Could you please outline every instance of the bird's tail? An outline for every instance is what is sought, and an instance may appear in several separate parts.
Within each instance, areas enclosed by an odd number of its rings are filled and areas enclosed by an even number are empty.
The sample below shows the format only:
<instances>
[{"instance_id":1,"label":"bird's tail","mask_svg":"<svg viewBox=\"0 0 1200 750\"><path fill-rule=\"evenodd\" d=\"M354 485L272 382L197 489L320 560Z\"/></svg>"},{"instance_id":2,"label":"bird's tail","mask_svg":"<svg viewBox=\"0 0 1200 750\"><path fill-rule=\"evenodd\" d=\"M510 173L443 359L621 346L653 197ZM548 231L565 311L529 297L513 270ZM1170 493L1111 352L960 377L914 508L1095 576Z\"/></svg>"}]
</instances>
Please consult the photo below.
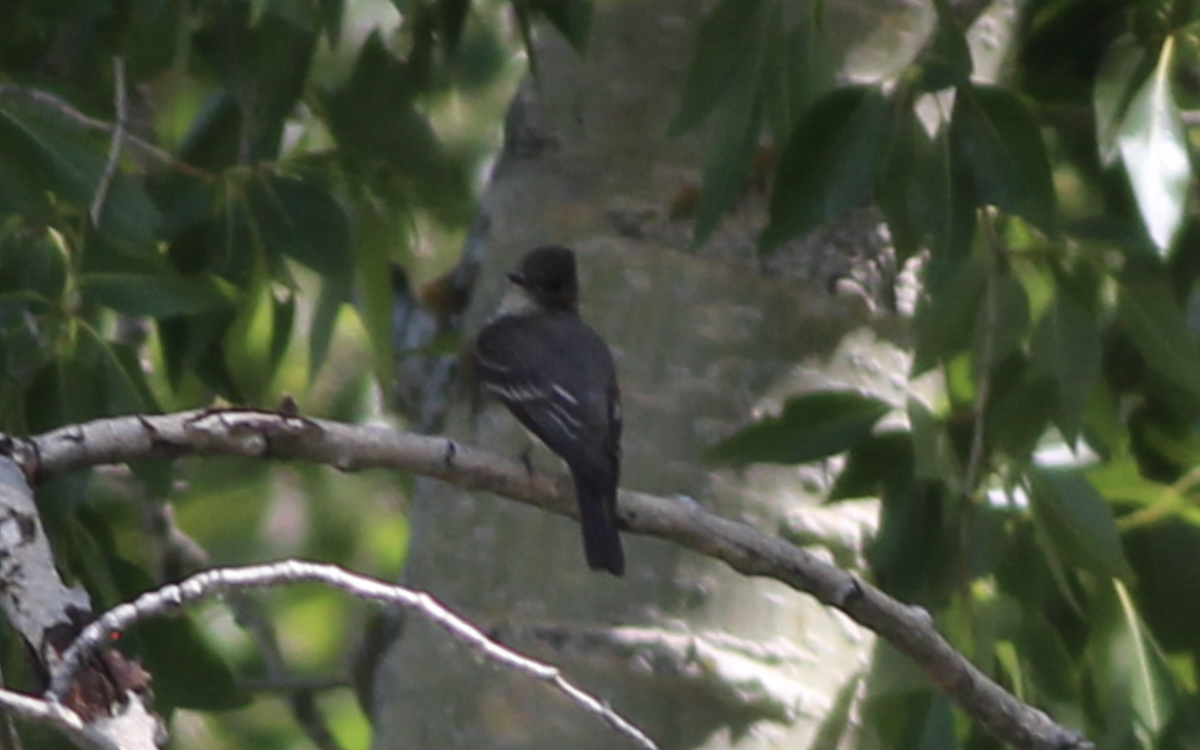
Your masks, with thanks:
<instances>
[{"instance_id":1,"label":"bird's tail","mask_svg":"<svg viewBox=\"0 0 1200 750\"><path fill-rule=\"evenodd\" d=\"M615 478L586 476L581 473L573 472L580 515L585 554L588 566L595 570L603 569L617 576L623 575L625 564L624 553L617 525L616 502L617 485Z\"/></svg>"}]
</instances>

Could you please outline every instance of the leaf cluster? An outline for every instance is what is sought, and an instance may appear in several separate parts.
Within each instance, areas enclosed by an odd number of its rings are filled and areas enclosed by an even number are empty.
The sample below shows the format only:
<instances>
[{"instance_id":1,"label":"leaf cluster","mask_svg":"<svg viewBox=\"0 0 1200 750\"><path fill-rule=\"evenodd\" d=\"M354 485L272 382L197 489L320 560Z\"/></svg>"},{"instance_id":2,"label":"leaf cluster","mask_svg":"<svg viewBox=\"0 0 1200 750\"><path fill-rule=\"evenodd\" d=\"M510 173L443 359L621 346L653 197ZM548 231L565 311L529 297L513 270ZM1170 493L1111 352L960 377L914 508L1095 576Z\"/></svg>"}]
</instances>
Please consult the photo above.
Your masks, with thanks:
<instances>
[{"instance_id":1,"label":"leaf cluster","mask_svg":"<svg viewBox=\"0 0 1200 750\"><path fill-rule=\"evenodd\" d=\"M929 607L956 645L1014 692L1106 746L1183 747L1195 742L1200 608L1193 605L1200 558L1182 551L1199 548L1200 353L1191 316L1199 276L1193 147L1183 112L1194 98L1200 51L1192 2L1044 0L1024 4L1016 28L1008 77L998 84L978 81L966 35L949 2L933 2L938 17L923 46L887 80L846 84L831 79L832 51L823 40L823 3L788 21L785 2L722 0L701 30L676 125L680 130L709 126L712 139L697 216L696 241L702 242L734 200L729 176L743 177L763 141L779 148L768 222L758 241L764 255L863 204L879 207L901 259L920 259L923 285L912 322L912 379L936 373L942 394L893 404L849 390L805 393L712 449L711 458L731 465L841 459L831 501L875 496L882 501L882 524L869 556L874 577L891 594ZM873 729L888 747L937 740L938 747L990 744L923 688L872 701Z\"/></svg>"},{"instance_id":2,"label":"leaf cluster","mask_svg":"<svg viewBox=\"0 0 1200 750\"><path fill-rule=\"evenodd\" d=\"M0 431L22 435L108 415L150 413L222 401L246 405L274 404L281 389L305 389L331 357L335 329L365 332L374 373L384 385L393 378L393 288L421 246L460 238L472 214L476 176L490 150L486 126L446 128L443 112L464 93L486 93L511 81L520 40L543 20L581 49L590 27L591 0L400 0L353 4L342 0L64 0L8 0L0 5ZM153 564L142 520L101 501L106 484L81 477L43 487L38 496L65 575L86 585L98 606L110 606L153 585L151 569L170 578L188 571ZM227 665L187 620L145 627L125 642L152 669L161 712L180 707L228 710L248 701ZM217 488L205 516L192 525L220 546L265 523L262 498L247 503L246 490L268 495L265 478L236 466L237 487ZM347 518L330 503L307 508L318 545L350 555L365 542L349 538ZM135 466L152 509L169 494L174 476L167 467ZM24 656L10 643L4 672L19 675ZM351 409L359 394L331 398L330 410ZM229 479L194 471L189 478L211 487ZM397 554L396 525L387 524L392 565ZM510 39L500 16L512 14L519 34ZM364 379L353 373L334 373L338 383ZM229 520L253 521L231 535ZM321 626L338 642L326 616ZM321 486L319 473L304 480Z\"/></svg>"}]
</instances>

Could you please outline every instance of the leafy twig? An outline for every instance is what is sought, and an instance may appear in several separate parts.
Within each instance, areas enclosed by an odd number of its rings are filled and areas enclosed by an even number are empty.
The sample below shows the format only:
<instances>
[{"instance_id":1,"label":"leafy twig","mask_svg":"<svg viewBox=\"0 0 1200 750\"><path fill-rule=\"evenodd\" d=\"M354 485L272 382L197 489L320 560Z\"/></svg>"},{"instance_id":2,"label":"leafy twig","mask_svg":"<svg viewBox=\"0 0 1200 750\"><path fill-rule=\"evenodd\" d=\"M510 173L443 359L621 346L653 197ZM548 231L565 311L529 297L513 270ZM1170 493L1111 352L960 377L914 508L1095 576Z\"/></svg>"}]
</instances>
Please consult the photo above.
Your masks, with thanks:
<instances>
[{"instance_id":1,"label":"leafy twig","mask_svg":"<svg viewBox=\"0 0 1200 750\"><path fill-rule=\"evenodd\" d=\"M16 84L0 84L0 97L24 98L54 110L68 119L87 130L111 134L115 129L115 125L89 116L81 112L67 101L45 91ZM210 179L209 173L180 161L169 152L139 137L126 133L121 141L141 158L202 179Z\"/></svg>"}]
</instances>

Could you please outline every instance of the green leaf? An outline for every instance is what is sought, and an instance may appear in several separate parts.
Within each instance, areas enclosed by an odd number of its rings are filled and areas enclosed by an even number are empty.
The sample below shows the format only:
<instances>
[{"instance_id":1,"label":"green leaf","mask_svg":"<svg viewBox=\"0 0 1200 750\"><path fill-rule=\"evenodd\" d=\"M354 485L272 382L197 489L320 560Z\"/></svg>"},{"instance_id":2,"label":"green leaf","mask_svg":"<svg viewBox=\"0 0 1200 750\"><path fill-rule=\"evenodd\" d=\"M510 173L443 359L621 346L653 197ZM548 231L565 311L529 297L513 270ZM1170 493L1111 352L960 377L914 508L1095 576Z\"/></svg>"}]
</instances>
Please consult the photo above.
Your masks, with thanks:
<instances>
[{"instance_id":1,"label":"green leaf","mask_svg":"<svg viewBox=\"0 0 1200 750\"><path fill-rule=\"evenodd\" d=\"M829 494L830 501L854 498L878 496L883 492L882 488L913 480L915 467L913 436L909 432L892 431L881 434L866 436L850 448L845 464Z\"/></svg>"},{"instance_id":2,"label":"green leaf","mask_svg":"<svg viewBox=\"0 0 1200 750\"><path fill-rule=\"evenodd\" d=\"M232 306L236 294L230 285L211 275L177 276L120 273L83 274L79 282L85 299L128 315L161 318L190 314Z\"/></svg>"},{"instance_id":3,"label":"green leaf","mask_svg":"<svg viewBox=\"0 0 1200 750\"><path fill-rule=\"evenodd\" d=\"M1148 366L1195 398L1200 400L1200 356L1194 339L1188 328L1182 311L1175 302L1170 286L1160 277L1140 276L1122 279L1119 285L1118 319L1137 348L1145 358Z\"/></svg>"},{"instance_id":4,"label":"green leaf","mask_svg":"<svg viewBox=\"0 0 1200 750\"><path fill-rule=\"evenodd\" d=\"M1119 581L1114 583L1120 610L1120 628L1105 644L1107 653L1100 657L1106 662L1101 673L1106 676L1109 689L1108 698L1113 702L1105 707L1112 716L1121 716L1139 730L1151 736L1157 736L1171 717L1179 700L1180 687L1173 676L1165 655L1146 626L1126 587Z\"/></svg>"},{"instance_id":5,"label":"green leaf","mask_svg":"<svg viewBox=\"0 0 1200 750\"><path fill-rule=\"evenodd\" d=\"M810 11L805 13L792 29L786 29L782 4L776 4L767 32L768 36L767 60L763 67L762 92L765 118L775 143L782 143L792 131L797 121L814 101L832 88L835 83L836 69L822 18L822 5L814 2Z\"/></svg>"},{"instance_id":6,"label":"green leaf","mask_svg":"<svg viewBox=\"0 0 1200 750\"><path fill-rule=\"evenodd\" d=\"M1168 37L1162 49L1156 68L1132 99L1121 122L1117 143L1142 219L1151 238L1163 254L1169 248L1182 225L1188 199L1192 171L1189 155L1189 146L1171 90L1170 83L1174 45L1173 38Z\"/></svg>"},{"instance_id":7,"label":"green leaf","mask_svg":"<svg viewBox=\"0 0 1200 750\"><path fill-rule=\"evenodd\" d=\"M1135 460L1130 456L1126 456L1088 470L1086 474L1089 481L1108 502L1132 504L1141 508L1170 510L1185 509L1191 512L1191 521L1200 529L1200 510L1193 507L1175 485L1158 482L1143 476Z\"/></svg>"},{"instance_id":8,"label":"green leaf","mask_svg":"<svg viewBox=\"0 0 1200 750\"><path fill-rule=\"evenodd\" d=\"M767 417L749 426L707 451L706 458L715 462L736 465L755 463L799 464L826 458L848 449L870 434L874 424L892 408L885 403L858 393L845 391L829 391L808 394L788 399L779 415Z\"/></svg>"},{"instance_id":9,"label":"green leaf","mask_svg":"<svg viewBox=\"0 0 1200 750\"><path fill-rule=\"evenodd\" d=\"M396 240L397 232L393 217L383 215L377 211L364 211L360 216L360 238L355 244L356 262L356 307L371 344L376 378L387 393L395 374L395 352L392 337L392 315L394 291L388 249Z\"/></svg>"},{"instance_id":10,"label":"green leaf","mask_svg":"<svg viewBox=\"0 0 1200 750\"><path fill-rule=\"evenodd\" d=\"M223 88L216 91L208 91L197 105L198 110L187 124L187 131L176 135L179 140L178 153L181 160L198 168L215 173L219 173L236 165L239 151L239 135L242 129L242 116L240 107L230 91ZM198 90L195 95L201 96Z\"/></svg>"},{"instance_id":11,"label":"green leaf","mask_svg":"<svg viewBox=\"0 0 1200 750\"><path fill-rule=\"evenodd\" d=\"M928 290L919 302L914 326L915 350L912 375L917 375L935 366L939 361L965 349L969 345L983 302L986 286L986 266L980 258L969 256L960 263L947 282Z\"/></svg>"},{"instance_id":12,"label":"green leaf","mask_svg":"<svg viewBox=\"0 0 1200 750\"><path fill-rule=\"evenodd\" d=\"M485 96L494 91L494 86L507 79L511 57L507 31L496 24L468 24L457 52L447 63L449 75L462 96Z\"/></svg>"},{"instance_id":13,"label":"green leaf","mask_svg":"<svg viewBox=\"0 0 1200 750\"><path fill-rule=\"evenodd\" d=\"M540 80L540 61L534 40L532 12L524 2L514 2L513 6L517 28L524 49L528 59L529 72L534 80ZM402 2L406 4L412 0L393 0L393 4Z\"/></svg>"},{"instance_id":14,"label":"green leaf","mask_svg":"<svg viewBox=\"0 0 1200 750\"><path fill-rule=\"evenodd\" d=\"M1095 79L1093 95L1096 137L1102 163L1110 167L1119 156L1118 137L1125 114L1138 86L1150 71L1153 61L1147 66L1147 56L1142 48L1131 35L1124 35L1114 40L1105 53Z\"/></svg>"},{"instance_id":15,"label":"green leaf","mask_svg":"<svg viewBox=\"0 0 1200 750\"><path fill-rule=\"evenodd\" d=\"M60 477L52 481L57 487L47 493L39 486L38 500L40 507L48 509L43 514L48 533L55 542L54 549L62 551L61 565L85 587L92 601L104 608L114 606L123 600L110 560L115 543L112 520L100 512L96 506L77 502L78 498L87 496L86 482L64 483Z\"/></svg>"},{"instance_id":16,"label":"green leaf","mask_svg":"<svg viewBox=\"0 0 1200 750\"><path fill-rule=\"evenodd\" d=\"M1156 738L1159 742L1159 747L1168 748L1186 748L1190 742L1200 735L1200 697L1193 693L1183 693L1176 702L1174 714L1162 733Z\"/></svg>"},{"instance_id":17,"label":"green leaf","mask_svg":"<svg viewBox=\"0 0 1200 750\"><path fill-rule=\"evenodd\" d=\"M234 403L247 403L226 364L222 343L236 316L231 308L184 318L177 317L160 319L157 323L158 337L162 345L169 383L176 389L182 384L185 375L193 375L214 391Z\"/></svg>"},{"instance_id":18,"label":"green leaf","mask_svg":"<svg viewBox=\"0 0 1200 750\"><path fill-rule=\"evenodd\" d=\"M468 221L474 208L467 171L474 163L447 150L416 100L423 91L423 82L410 66L393 57L378 32L373 32L363 44L353 72L344 85L323 98L329 126L339 146L339 155L351 172L372 174L372 189L396 210L406 205L416 204L428 208L433 219L448 226L458 226Z\"/></svg>"},{"instance_id":19,"label":"green leaf","mask_svg":"<svg viewBox=\"0 0 1200 750\"><path fill-rule=\"evenodd\" d=\"M920 151L914 167L912 192L910 196L914 220L927 238L932 253L926 273L926 283L936 284L940 275L947 270L953 268L968 254L975 233L976 201L969 171L956 161L949 132L944 127L930 142L928 148Z\"/></svg>"},{"instance_id":20,"label":"green leaf","mask_svg":"<svg viewBox=\"0 0 1200 750\"><path fill-rule=\"evenodd\" d=\"M528 0L530 7L544 16L563 36L577 52L582 53L586 50L593 12L593 0Z\"/></svg>"},{"instance_id":21,"label":"green leaf","mask_svg":"<svg viewBox=\"0 0 1200 750\"><path fill-rule=\"evenodd\" d=\"M1063 601L1076 616L1082 619L1086 617L1083 605L1080 601L1077 587L1072 577L1069 573L1070 566L1063 556L1062 552L1059 547L1040 524L1035 523L1035 536L1041 557L1045 562L1045 569L1055 584L1057 592Z\"/></svg>"},{"instance_id":22,"label":"green leaf","mask_svg":"<svg viewBox=\"0 0 1200 750\"><path fill-rule=\"evenodd\" d=\"M106 395L106 413L110 415L157 413L161 410L150 388L138 357L138 353L132 346L97 339L97 345L102 347L102 355L99 359L100 373Z\"/></svg>"},{"instance_id":23,"label":"green leaf","mask_svg":"<svg viewBox=\"0 0 1200 750\"><path fill-rule=\"evenodd\" d=\"M112 415L159 412L158 404L148 384L135 350L130 346L105 340L96 330L77 320L78 333L74 348L42 369L31 384L28 403L41 428Z\"/></svg>"},{"instance_id":24,"label":"green leaf","mask_svg":"<svg viewBox=\"0 0 1200 750\"><path fill-rule=\"evenodd\" d=\"M917 750L951 750L961 746L958 742L954 727L954 721L949 700L940 690L934 694L926 714L919 742L915 746Z\"/></svg>"},{"instance_id":25,"label":"green leaf","mask_svg":"<svg viewBox=\"0 0 1200 750\"><path fill-rule=\"evenodd\" d=\"M457 52L470 9L471 0L436 0L435 8L440 40L445 54L450 56Z\"/></svg>"},{"instance_id":26,"label":"green leaf","mask_svg":"<svg viewBox=\"0 0 1200 750\"><path fill-rule=\"evenodd\" d=\"M313 315L309 333L309 359L308 378L310 383L314 382L327 357L339 311L344 303L350 302L350 286L327 279L321 284L321 289Z\"/></svg>"},{"instance_id":27,"label":"green leaf","mask_svg":"<svg viewBox=\"0 0 1200 750\"><path fill-rule=\"evenodd\" d=\"M0 153L6 160L21 162L37 177L35 184L79 206L86 206L104 165L97 144L78 126L57 115L29 102L6 97L0 100Z\"/></svg>"},{"instance_id":28,"label":"green leaf","mask_svg":"<svg viewBox=\"0 0 1200 750\"><path fill-rule=\"evenodd\" d=\"M271 256L287 255L322 275L333 278L349 279L353 272L353 260L350 250L349 225L343 209L325 189L295 179L273 175L251 182L249 200L257 225L257 236Z\"/></svg>"},{"instance_id":29,"label":"green leaf","mask_svg":"<svg viewBox=\"0 0 1200 750\"><path fill-rule=\"evenodd\" d=\"M210 122L221 126L212 134L220 136L220 147L210 151L204 165L214 169L275 159L279 154L285 122L301 96L320 37L317 28L318 18L312 3L271 3L269 11L254 19L250 3L220 3L210 8L192 35L193 43L209 69L221 82L223 91L237 106L230 123ZM196 125L206 126L198 119Z\"/></svg>"},{"instance_id":30,"label":"green leaf","mask_svg":"<svg viewBox=\"0 0 1200 750\"><path fill-rule=\"evenodd\" d=\"M128 17L128 25L123 27L121 34L124 43L120 46L120 54L124 55L127 62L127 75L130 81L148 81L167 69L176 58L179 48L180 40L172 34L164 33L164 29L174 29L189 22L188 15L191 9L187 5L180 6L172 3L140 2ZM104 96L112 97L111 93Z\"/></svg>"},{"instance_id":31,"label":"green leaf","mask_svg":"<svg viewBox=\"0 0 1200 750\"><path fill-rule=\"evenodd\" d=\"M1005 78L1018 81L1031 97L1050 106L1061 105L1076 107L1086 106L1099 62L1115 36L1132 25L1130 17L1137 7L1155 12L1164 6L1151 3L1131 3L1124 0L1065 0L1038 5L1037 10L1027 15L1021 23L1019 50L1007 61L1016 63L1015 70L1006 69Z\"/></svg>"},{"instance_id":32,"label":"green leaf","mask_svg":"<svg viewBox=\"0 0 1200 750\"><path fill-rule=\"evenodd\" d=\"M1200 607L1189 606L1200 599L1200 556L1195 553L1200 547L1200 527L1175 518L1168 518L1158 523L1133 529L1125 534L1126 550L1137 577L1136 597L1140 614L1150 625L1157 639L1167 651L1194 653L1200 646Z\"/></svg>"},{"instance_id":33,"label":"green leaf","mask_svg":"<svg viewBox=\"0 0 1200 750\"><path fill-rule=\"evenodd\" d=\"M972 364L973 374L978 381L984 369L993 369L1010 355L1019 351L1029 327L1029 304L1024 287L1012 274L1006 273L992 280L992 291L986 291L976 315L973 339Z\"/></svg>"},{"instance_id":34,"label":"green leaf","mask_svg":"<svg viewBox=\"0 0 1200 750\"><path fill-rule=\"evenodd\" d=\"M920 250L924 233L915 210L918 191L917 164L928 160L931 144L914 112L910 109L902 109L897 112L891 136L888 140L875 193L876 201L886 220L891 237L897 253L897 261L901 264Z\"/></svg>"},{"instance_id":35,"label":"green leaf","mask_svg":"<svg viewBox=\"0 0 1200 750\"><path fill-rule=\"evenodd\" d=\"M879 529L866 553L878 586L893 596L909 602L944 601L944 595L949 585L958 585L956 567L950 563L953 558L953 536L948 532L946 487L942 482L913 481L890 484L883 494Z\"/></svg>"},{"instance_id":36,"label":"green leaf","mask_svg":"<svg viewBox=\"0 0 1200 750\"><path fill-rule=\"evenodd\" d=\"M285 329L275 318L277 312L290 316L285 306L280 306L268 281L264 277L259 279L239 297L239 307L233 321L221 342L221 353L228 372L233 378L242 397L242 403L254 405L266 405L274 402L277 397L273 387L275 372L273 357L277 354L276 347L285 347L291 332L290 321Z\"/></svg>"},{"instance_id":37,"label":"green leaf","mask_svg":"<svg viewBox=\"0 0 1200 750\"><path fill-rule=\"evenodd\" d=\"M272 297L271 335L268 359L268 369L273 374L277 372L291 340L296 308L296 298L294 294L288 293L282 300Z\"/></svg>"},{"instance_id":38,"label":"green leaf","mask_svg":"<svg viewBox=\"0 0 1200 750\"><path fill-rule=\"evenodd\" d=\"M1022 217L1046 232L1053 232L1055 225L1055 196L1048 159L1037 123L1024 103L1012 91L988 86L969 85L958 88L951 126L951 138L954 155L970 172L979 199L1010 214Z\"/></svg>"},{"instance_id":39,"label":"green leaf","mask_svg":"<svg viewBox=\"0 0 1200 750\"><path fill-rule=\"evenodd\" d=\"M961 479L962 469L955 457L952 445L944 423L936 416L919 399L909 398L906 405L906 409L912 433L914 465L914 476L919 480L939 481L953 488Z\"/></svg>"},{"instance_id":40,"label":"green leaf","mask_svg":"<svg viewBox=\"0 0 1200 750\"><path fill-rule=\"evenodd\" d=\"M251 701L251 696L239 687L235 676L230 668L190 619L176 617L168 619L162 618L142 621L134 628L133 635L140 643L144 653L146 666L155 678L153 684L156 699L169 706L205 711L226 711L246 707Z\"/></svg>"},{"instance_id":41,"label":"green leaf","mask_svg":"<svg viewBox=\"0 0 1200 750\"><path fill-rule=\"evenodd\" d=\"M740 72L741 83L733 87L714 115L707 153L704 164L702 188L696 210L693 245L700 246L706 242L724 214L746 190L745 178L750 169L758 143L761 124L761 98L757 84L763 59L761 54L746 60L747 67Z\"/></svg>"},{"instance_id":42,"label":"green leaf","mask_svg":"<svg viewBox=\"0 0 1200 750\"><path fill-rule=\"evenodd\" d=\"M101 381L89 367L75 357L67 356L50 361L36 372L25 394L25 408L30 432L37 433L69 424L87 421L105 416L106 395L103 391Z\"/></svg>"},{"instance_id":43,"label":"green leaf","mask_svg":"<svg viewBox=\"0 0 1200 750\"><path fill-rule=\"evenodd\" d=\"M36 373L27 394L27 407L36 424L30 425L34 432L72 422L80 422L99 417L125 414L158 412L159 408L134 349L129 346L105 340L92 328L79 322L79 333L74 349L48 364Z\"/></svg>"},{"instance_id":44,"label":"green leaf","mask_svg":"<svg viewBox=\"0 0 1200 750\"><path fill-rule=\"evenodd\" d=\"M0 293L6 292L26 298L36 296L47 302L60 300L67 287L69 258L69 250L60 234L47 228L36 231L26 231L0 236Z\"/></svg>"},{"instance_id":45,"label":"green leaf","mask_svg":"<svg viewBox=\"0 0 1200 750\"><path fill-rule=\"evenodd\" d=\"M345 0L317 0L318 10L320 17L320 25L330 45L334 46L340 38L345 8Z\"/></svg>"},{"instance_id":46,"label":"green leaf","mask_svg":"<svg viewBox=\"0 0 1200 750\"><path fill-rule=\"evenodd\" d=\"M123 247L130 247L148 253L154 253L156 234L162 220L161 215L140 182L118 171L112 180L101 211L98 227L101 234L119 243Z\"/></svg>"},{"instance_id":47,"label":"green leaf","mask_svg":"<svg viewBox=\"0 0 1200 750\"><path fill-rule=\"evenodd\" d=\"M701 23L684 87L679 110L668 129L669 134L678 135L699 126L718 105L739 78L739 72L746 69L747 61L757 58L761 59L763 45L761 41L763 0L721 0Z\"/></svg>"},{"instance_id":48,"label":"green leaf","mask_svg":"<svg viewBox=\"0 0 1200 750\"><path fill-rule=\"evenodd\" d=\"M1032 365L1040 371L1054 378L1056 384L1058 409L1058 426L1068 440L1074 440L1079 432L1092 390L1100 374L1101 356L1101 340L1097 324L1089 312L1060 289L1050 306L1046 309L1037 325L1032 342Z\"/></svg>"},{"instance_id":49,"label":"green leaf","mask_svg":"<svg viewBox=\"0 0 1200 750\"><path fill-rule=\"evenodd\" d=\"M186 278L205 272L214 274L240 287L248 285L254 277L256 269L261 263L263 254L255 237L255 230L242 191L227 191L222 208L213 218L191 226L174 237L168 249L168 257L173 268Z\"/></svg>"},{"instance_id":50,"label":"green leaf","mask_svg":"<svg viewBox=\"0 0 1200 750\"><path fill-rule=\"evenodd\" d=\"M768 252L783 242L812 230L850 209L866 204L870 199L890 125L890 109L882 91L873 87L847 87L834 90L817 101L800 120L782 151L770 207L770 222L759 238L760 252Z\"/></svg>"},{"instance_id":51,"label":"green leaf","mask_svg":"<svg viewBox=\"0 0 1200 750\"><path fill-rule=\"evenodd\" d=\"M1182 474L1193 472L1200 463L1200 435L1195 426L1195 407L1173 408L1166 398L1144 401L1131 406L1126 403L1124 416L1131 453L1138 459L1140 469L1147 475L1163 481L1178 480Z\"/></svg>"},{"instance_id":52,"label":"green leaf","mask_svg":"<svg viewBox=\"0 0 1200 750\"><path fill-rule=\"evenodd\" d=\"M1033 468L1028 475L1031 482L1031 496L1034 519L1041 529L1044 541L1055 547L1061 559L1081 569L1112 578L1131 579L1132 571L1123 551L1120 538L1109 506L1082 473L1072 470Z\"/></svg>"},{"instance_id":53,"label":"green leaf","mask_svg":"<svg viewBox=\"0 0 1200 750\"><path fill-rule=\"evenodd\" d=\"M1064 642L1063 637L1038 607L1036 599L1031 605L1027 604L1021 613L1020 631L1015 640L1016 652L1021 658L1024 673L1028 678L1028 682L1040 692L1064 700L1073 700L1078 694L1079 670L1073 655ZM1037 554L1030 556L1035 565L1038 558ZM1027 578L1025 583L1028 588L1029 582Z\"/></svg>"},{"instance_id":54,"label":"green leaf","mask_svg":"<svg viewBox=\"0 0 1200 750\"><path fill-rule=\"evenodd\" d=\"M1024 357L1015 356L1007 359L994 369L992 375L993 393L987 404L985 415L985 426L988 446L1018 461L1026 461L1051 421L1054 403L1054 382L1028 365Z\"/></svg>"},{"instance_id":55,"label":"green leaf","mask_svg":"<svg viewBox=\"0 0 1200 750\"><path fill-rule=\"evenodd\" d=\"M51 204L39 174L39 168L33 156L25 147L24 141L8 129L0 126L0 215L19 214L32 218L49 215Z\"/></svg>"},{"instance_id":56,"label":"green leaf","mask_svg":"<svg viewBox=\"0 0 1200 750\"><path fill-rule=\"evenodd\" d=\"M918 62L920 74L920 86L923 91L931 92L968 83L973 69L971 54L962 29L955 20L947 0L936 0L934 4L937 8L938 20L933 40Z\"/></svg>"},{"instance_id":57,"label":"green leaf","mask_svg":"<svg viewBox=\"0 0 1200 750\"><path fill-rule=\"evenodd\" d=\"M37 101L4 96L0 101L0 175L0 201L13 203L13 208L36 215L50 207L43 194L52 193L60 200L72 204L80 214L87 214L106 165L106 144L60 113ZM97 227L102 234L124 244L146 246L152 242L159 219L158 212L141 186L117 171L110 185Z\"/></svg>"},{"instance_id":58,"label":"green leaf","mask_svg":"<svg viewBox=\"0 0 1200 750\"><path fill-rule=\"evenodd\" d=\"M1094 383L1084 414L1084 422L1089 444L1101 457L1108 457L1127 454L1130 447L1130 435L1121 412L1122 406L1110 383L1101 377Z\"/></svg>"}]
</instances>

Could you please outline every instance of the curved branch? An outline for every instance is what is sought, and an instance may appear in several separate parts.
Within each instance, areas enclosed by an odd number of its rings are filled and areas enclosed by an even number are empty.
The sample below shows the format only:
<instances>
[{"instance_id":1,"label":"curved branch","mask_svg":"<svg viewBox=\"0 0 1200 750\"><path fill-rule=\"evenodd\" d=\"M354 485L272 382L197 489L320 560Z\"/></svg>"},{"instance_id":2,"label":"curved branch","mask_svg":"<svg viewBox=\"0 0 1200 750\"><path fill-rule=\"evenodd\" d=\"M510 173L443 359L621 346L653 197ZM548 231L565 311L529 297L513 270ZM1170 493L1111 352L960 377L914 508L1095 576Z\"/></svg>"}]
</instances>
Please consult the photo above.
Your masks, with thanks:
<instances>
[{"instance_id":1,"label":"curved branch","mask_svg":"<svg viewBox=\"0 0 1200 750\"><path fill-rule=\"evenodd\" d=\"M108 419L62 428L31 439L11 442L12 453L30 475L47 476L107 463L217 454L314 461L348 471L370 468L400 469L440 479L470 489L481 489L560 514L575 516L575 505L568 476L529 472L523 465L445 438L420 436L377 425L360 426L256 410L230 409ZM828 564L803 549L747 525L717 516L688 500L626 491L620 492L620 517L629 531L672 541L720 560L743 574L773 578L840 610L914 660L939 687L999 740L1030 750L1062 750L1093 747L1081 734L1059 725L1042 712L1023 703L960 655L936 630L926 611L901 603L853 575Z\"/></svg>"},{"instance_id":2,"label":"curved branch","mask_svg":"<svg viewBox=\"0 0 1200 750\"><path fill-rule=\"evenodd\" d=\"M50 690L53 696L63 697L70 688L76 674L87 658L109 643L112 635L121 633L145 618L172 614L187 605L249 589L313 582L325 583L359 597L385 603L399 605L419 613L481 656L548 684L585 710L598 717L643 750L657 750L657 745L636 727L592 695L565 678L557 667L520 654L491 639L481 630L446 607L429 594L355 574L333 565L297 560L286 560L281 562L232 568L219 568L195 574L178 584L173 584L142 594L132 601L115 607L84 628L63 656L62 668L54 675Z\"/></svg>"}]
</instances>

